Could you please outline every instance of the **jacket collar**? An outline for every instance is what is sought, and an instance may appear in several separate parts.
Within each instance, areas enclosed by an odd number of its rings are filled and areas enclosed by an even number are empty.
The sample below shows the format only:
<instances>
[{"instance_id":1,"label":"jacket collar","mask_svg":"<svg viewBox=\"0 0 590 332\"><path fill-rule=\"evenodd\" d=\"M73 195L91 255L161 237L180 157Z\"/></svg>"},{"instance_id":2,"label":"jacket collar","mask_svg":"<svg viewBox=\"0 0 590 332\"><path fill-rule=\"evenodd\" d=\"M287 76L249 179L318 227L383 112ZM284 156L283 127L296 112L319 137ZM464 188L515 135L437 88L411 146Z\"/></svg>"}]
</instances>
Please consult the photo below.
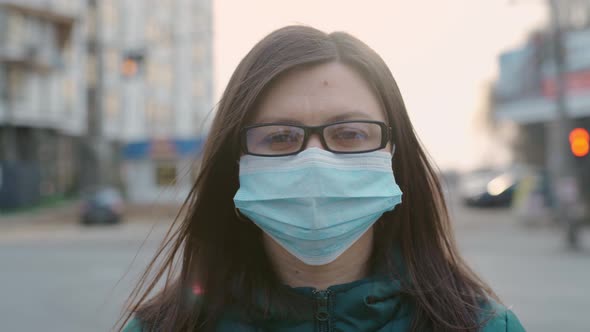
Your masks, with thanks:
<instances>
[{"instance_id":1,"label":"jacket collar","mask_svg":"<svg viewBox=\"0 0 590 332\"><path fill-rule=\"evenodd\" d=\"M299 319L290 319L275 312L271 308L262 319L255 319L254 325L267 330L278 330L282 328L295 328L317 323L318 305L321 296L327 296L327 311L329 319L332 323L339 326L345 330L356 331L372 331L377 330L390 323L405 329L409 320L410 309L401 294L401 282L385 277L371 277L348 283L331 286L322 292L310 287L291 288L294 292L298 293L312 301L314 309L313 314Z\"/></svg>"}]
</instances>

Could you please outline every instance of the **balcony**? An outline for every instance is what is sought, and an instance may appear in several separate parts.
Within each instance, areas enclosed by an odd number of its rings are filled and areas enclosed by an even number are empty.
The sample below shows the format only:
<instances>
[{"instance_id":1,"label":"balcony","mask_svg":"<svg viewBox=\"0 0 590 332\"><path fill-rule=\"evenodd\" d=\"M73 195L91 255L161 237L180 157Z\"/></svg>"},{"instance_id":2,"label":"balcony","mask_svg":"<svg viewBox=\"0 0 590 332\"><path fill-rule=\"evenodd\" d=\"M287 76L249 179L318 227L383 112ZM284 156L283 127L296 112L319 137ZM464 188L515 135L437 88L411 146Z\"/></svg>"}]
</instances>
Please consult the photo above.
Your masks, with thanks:
<instances>
[{"instance_id":1,"label":"balcony","mask_svg":"<svg viewBox=\"0 0 590 332\"><path fill-rule=\"evenodd\" d=\"M81 6L57 6L55 1L25 0L0 0L0 7L2 7L21 12L23 15L35 16L41 19L47 20L57 24L70 25L74 22L76 17L81 14Z\"/></svg>"},{"instance_id":2,"label":"balcony","mask_svg":"<svg viewBox=\"0 0 590 332\"><path fill-rule=\"evenodd\" d=\"M41 9L44 7L25 7L26 2L17 4L3 0L0 0L0 63L24 67L34 71L47 72L53 69L58 69L62 66L65 43L70 36L74 17L63 15L47 10Z\"/></svg>"},{"instance_id":3,"label":"balcony","mask_svg":"<svg viewBox=\"0 0 590 332\"><path fill-rule=\"evenodd\" d=\"M53 1L41 0L0 0L0 9L5 9L9 11L17 12L23 15L48 22L56 26L58 34L58 40L61 48L63 47L69 39L72 31L73 25L76 20L77 15L81 14L81 10L73 7L68 10L62 6L58 7Z\"/></svg>"},{"instance_id":4,"label":"balcony","mask_svg":"<svg viewBox=\"0 0 590 332\"><path fill-rule=\"evenodd\" d=\"M14 48L0 47L0 64L2 63L15 66L22 66L38 72L47 73L59 63L59 60L51 60L46 57L38 56L35 48L29 47Z\"/></svg>"}]
</instances>

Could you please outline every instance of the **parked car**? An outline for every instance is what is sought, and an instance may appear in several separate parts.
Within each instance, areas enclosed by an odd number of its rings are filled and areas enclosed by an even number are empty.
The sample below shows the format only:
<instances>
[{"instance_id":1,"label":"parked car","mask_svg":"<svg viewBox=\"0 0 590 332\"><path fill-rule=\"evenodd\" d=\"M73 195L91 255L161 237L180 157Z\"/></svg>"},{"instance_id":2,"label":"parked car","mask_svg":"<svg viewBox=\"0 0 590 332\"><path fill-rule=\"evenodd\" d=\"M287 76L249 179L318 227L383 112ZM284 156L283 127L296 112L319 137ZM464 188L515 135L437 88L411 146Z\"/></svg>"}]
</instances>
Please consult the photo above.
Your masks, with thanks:
<instances>
[{"instance_id":1,"label":"parked car","mask_svg":"<svg viewBox=\"0 0 590 332\"><path fill-rule=\"evenodd\" d=\"M124 201L119 191L110 187L106 187L90 190L84 197L81 209L81 223L85 225L100 224L116 224L122 221L124 210Z\"/></svg>"},{"instance_id":2,"label":"parked car","mask_svg":"<svg viewBox=\"0 0 590 332\"><path fill-rule=\"evenodd\" d=\"M459 189L461 197L465 205L475 207L509 207L512 203L513 195L518 184L518 180L516 176L510 172L504 172L500 173L496 172L487 171L485 172L477 172L465 175L461 181Z\"/></svg>"}]
</instances>

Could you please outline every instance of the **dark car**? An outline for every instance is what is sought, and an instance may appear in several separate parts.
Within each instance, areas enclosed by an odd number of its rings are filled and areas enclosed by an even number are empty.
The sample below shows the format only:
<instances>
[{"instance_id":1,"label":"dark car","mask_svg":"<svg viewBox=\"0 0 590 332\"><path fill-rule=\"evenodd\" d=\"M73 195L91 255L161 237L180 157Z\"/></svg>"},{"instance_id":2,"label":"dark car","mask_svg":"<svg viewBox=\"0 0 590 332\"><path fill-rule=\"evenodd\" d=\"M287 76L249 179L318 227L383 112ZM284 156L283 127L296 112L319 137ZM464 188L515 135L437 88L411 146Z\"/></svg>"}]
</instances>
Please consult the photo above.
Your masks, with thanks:
<instances>
[{"instance_id":1,"label":"dark car","mask_svg":"<svg viewBox=\"0 0 590 332\"><path fill-rule=\"evenodd\" d=\"M81 223L85 225L98 224L116 224L122 221L124 209L124 202L121 194L116 189L107 187L89 191L86 195L82 203L81 214Z\"/></svg>"},{"instance_id":2,"label":"dark car","mask_svg":"<svg viewBox=\"0 0 590 332\"><path fill-rule=\"evenodd\" d=\"M507 207L511 206L515 190L518 183L516 176L508 172L502 173L481 172L472 174L466 176L461 182L460 190L462 199L465 205L475 207Z\"/></svg>"}]
</instances>

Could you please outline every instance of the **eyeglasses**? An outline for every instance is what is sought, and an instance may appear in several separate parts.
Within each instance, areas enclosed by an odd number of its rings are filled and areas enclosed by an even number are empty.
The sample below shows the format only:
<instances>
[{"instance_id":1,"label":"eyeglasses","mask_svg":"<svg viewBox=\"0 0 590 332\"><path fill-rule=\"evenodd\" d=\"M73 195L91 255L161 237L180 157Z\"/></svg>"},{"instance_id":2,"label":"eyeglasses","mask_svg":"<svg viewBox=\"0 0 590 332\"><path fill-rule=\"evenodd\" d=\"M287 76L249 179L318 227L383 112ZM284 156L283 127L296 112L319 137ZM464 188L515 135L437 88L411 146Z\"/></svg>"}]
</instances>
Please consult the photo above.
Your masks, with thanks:
<instances>
[{"instance_id":1,"label":"eyeglasses","mask_svg":"<svg viewBox=\"0 0 590 332\"><path fill-rule=\"evenodd\" d=\"M257 124L245 127L241 130L241 140L243 152L250 155L274 157L293 155L298 153L305 149L310 136L315 133L319 135L323 147L330 152L346 154L364 153L383 149L387 144L391 136L391 128L384 123L379 121L357 120L359 121L345 121L332 123L319 126L308 126L278 123Z\"/></svg>"}]
</instances>

